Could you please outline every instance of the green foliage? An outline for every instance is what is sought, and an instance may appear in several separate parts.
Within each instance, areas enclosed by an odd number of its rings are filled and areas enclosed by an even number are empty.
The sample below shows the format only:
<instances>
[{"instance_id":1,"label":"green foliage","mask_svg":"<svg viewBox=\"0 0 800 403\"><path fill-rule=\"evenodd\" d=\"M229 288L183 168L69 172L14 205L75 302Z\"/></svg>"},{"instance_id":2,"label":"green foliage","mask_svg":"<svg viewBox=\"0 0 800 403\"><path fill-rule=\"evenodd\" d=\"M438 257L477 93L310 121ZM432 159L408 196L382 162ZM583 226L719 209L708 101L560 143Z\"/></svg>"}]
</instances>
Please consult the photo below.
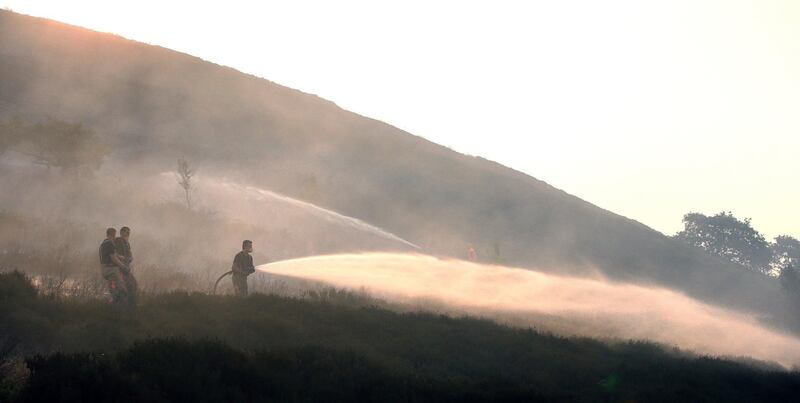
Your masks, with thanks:
<instances>
[{"instance_id":1,"label":"green foliage","mask_svg":"<svg viewBox=\"0 0 800 403\"><path fill-rule=\"evenodd\" d=\"M800 241L790 236L783 235L775 238L775 242L771 244L772 256L770 266L772 273L780 275L785 268L789 267L800 268Z\"/></svg>"},{"instance_id":2,"label":"green foliage","mask_svg":"<svg viewBox=\"0 0 800 403\"><path fill-rule=\"evenodd\" d=\"M20 347L29 357L30 378L20 396L21 401L553 401L788 401L800 385L800 374L710 358L698 358L642 342L607 343L586 339L557 337L523 329L508 328L483 320L416 313L403 314L374 307L256 295L247 298L215 297L198 294L174 293L146 298L137 313L119 312L104 303L22 298L3 304L0 310L0 331L21 341Z\"/></svg>"},{"instance_id":3,"label":"green foliage","mask_svg":"<svg viewBox=\"0 0 800 403\"><path fill-rule=\"evenodd\" d=\"M690 213L685 215L683 221L685 229L674 236L675 238L691 245L702 249L709 253L722 257L756 272L778 277L787 268L800 267L800 241L788 235L782 235L775 238L774 242L768 243L762 234L752 227L750 219L739 220L730 213L722 212L714 216L709 217L699 213ZM788 289L784 281L792 281L783 279L785 289ZM790 278L794 273L786 273Z\"/></svg>"},{"instance_id":4,"label":"green foliage","mask_svg":"<svg viewBox=\"0 0 800 403\"><path fill-rule=\"evenodd\" d=\"M787 266L780 271L779 280L784 290L794 304L795 310L800 309L800 274L795 266Z\"/></svg>"},{"instance_id":5,"label":"green foliage","mask_svg":"<svg viewBox=\"0 0 800 403\"><path fill-rule=\"evenodd\" d=\"M711 217L698 213L689 213L683 217L684 230L675 235L677 239L743 266L753 271L766 274L769 270L768 265L771 258L771 250L764 236L757 231L751 226L749 217L741 221L729 213L722 212Z\"/></svg>"}]
</instances>

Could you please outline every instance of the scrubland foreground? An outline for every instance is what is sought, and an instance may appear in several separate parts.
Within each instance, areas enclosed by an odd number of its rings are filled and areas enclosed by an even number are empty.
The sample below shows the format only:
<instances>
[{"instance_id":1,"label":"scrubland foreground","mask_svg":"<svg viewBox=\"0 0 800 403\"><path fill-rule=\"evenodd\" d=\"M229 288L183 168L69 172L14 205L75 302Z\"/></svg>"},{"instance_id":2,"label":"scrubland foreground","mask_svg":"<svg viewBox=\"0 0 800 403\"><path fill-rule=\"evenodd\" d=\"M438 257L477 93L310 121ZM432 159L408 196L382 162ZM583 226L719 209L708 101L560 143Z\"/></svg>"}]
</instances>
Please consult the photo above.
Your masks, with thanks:
<instances>
[{"instance_id":1,"label":"scrubland foreground","mask_svg":"<svg viewBox=\"0 0 800 403\"><path fill-rule=\"evenodd\" d=\"M22 273L8 272L0 274L0 401L516 401L747 401L792 402L800 389L800 373L764 364L695 356L653 344L633 341L605 342L590 339L557 337L528 329L511 329L485 320L420 313L400 313L364 296L331 290L292 297L258 294L245 298L178 292L146 296L138 311L124 312L100 300L42 295Z\"/></svg>"}]
</instances>

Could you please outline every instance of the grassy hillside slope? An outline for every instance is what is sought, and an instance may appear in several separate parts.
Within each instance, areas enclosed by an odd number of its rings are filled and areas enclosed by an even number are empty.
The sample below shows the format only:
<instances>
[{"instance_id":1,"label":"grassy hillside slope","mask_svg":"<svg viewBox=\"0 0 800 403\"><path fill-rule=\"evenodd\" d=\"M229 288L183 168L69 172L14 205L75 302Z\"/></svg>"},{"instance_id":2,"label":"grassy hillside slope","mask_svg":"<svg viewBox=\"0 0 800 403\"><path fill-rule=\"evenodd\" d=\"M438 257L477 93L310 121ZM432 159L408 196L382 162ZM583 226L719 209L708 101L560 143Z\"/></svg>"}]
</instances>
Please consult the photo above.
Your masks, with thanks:
<instances>
[{"instance_id":1,"label":"grassy hillside slope","mask_svg":"<svg viewBox=\"0 0 800 403\"><path fill-rule=\"evenodd\" d=\"M512 329L483 320L414 313L398 313L375 306L376 302L345 293L330 293L299 300L263 295L241 298L175 293L147 297L139 311L127 314L96 300L83 301L40 297L24 277L13 272L0 275L0 400L39 401L539 401L748 401L789 401L800 385L800 374L764 365L757 366L712 358L697 357L639 342L608 344L594 340L556 337L530 330ZM26 363L14 357L27 357Z\"/></svg>"},{"instance_id":2,"label":"grassy hillside slope","mask_svg":"<svg viewBox=\"0 0 800 403\"><path fill-rule=\"evenodd\" d=\"M34 117L45 115L82 122L99 131L114 149L112 163L126 163L135 175L170 170L177 156L185 156L204 169L305 199L387 229L433 253L463 257L469 243L475 244L482 258L492 256L512 265L570 272L598 269L612 278L630 281L654 282L685 291L699 298L781 316L784 304L778 284L687 247L639 223L597 207L524 174L483 159L460 154L386 124L345 111L326 100L184 54L51 21L0 11L0 118L13 116Z\"/></svg>"}]
</instances>

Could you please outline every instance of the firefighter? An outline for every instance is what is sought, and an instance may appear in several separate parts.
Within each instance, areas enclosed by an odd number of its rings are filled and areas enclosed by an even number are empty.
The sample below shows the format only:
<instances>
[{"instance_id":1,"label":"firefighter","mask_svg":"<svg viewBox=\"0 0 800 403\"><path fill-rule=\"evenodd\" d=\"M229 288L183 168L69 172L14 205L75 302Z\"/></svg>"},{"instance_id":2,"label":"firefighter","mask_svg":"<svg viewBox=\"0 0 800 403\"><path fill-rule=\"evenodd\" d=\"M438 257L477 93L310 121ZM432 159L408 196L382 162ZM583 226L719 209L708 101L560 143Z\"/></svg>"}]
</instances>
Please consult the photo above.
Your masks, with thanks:
<instances>
[{"instance_id":1,"label":"firefighter","mask_svg":"<svg viewBox=\"0 0 800 403\"><path fill-rule=\"evenodd\" d=\"M133 259L131 247L129 242L131 231L129 227L122 227L119 232L120 236L114 240L116 252L121 262L125 265L126 269L121 270L121 277L127 292L127 302L133 307L135 307L137 303L138 283L132 273L132 263Z\"/></svg>"},{"instance_id":2,"label":"firefighter","mask_svg":"<svg viewBox=\"0 0 800 403\"><path fill-rule=\"evenodd\" d=\"M231 269L232 273L232 280L236 295L242 296L246 296L248 292L247 277L248 276L256 271L253 263L253 259L251 255L253 251L253 243L249 240L244 240L242 244L242 251L235 256Z\"/></svg>"},{"instance_id":3,"label":"firefighter","mask_svg":"<svg viewBox=\"0 0 800 403\"><path fill-rule=\"evenodd\" d=\"M467 257L469 261L473 262L477 262L477 253L473 246L474 245L469 245L468 248L467 253Z\"/></svg>"},{"instance_id":4,"label":"firefighter","mask_svg":"<svg viewBox=\"0 0 800 403\"><path fill-rule=\"evenodd\" d=\"M122 275L122 271L130 271L127 267L121 260L117 254L115 243L116 231L115 227L106 229L106 237L102 242L99 249L99 255L102 275L108 286L112 303L117 304L123 304L127 302L127 290Z\"/></svg>"}]
</instances>

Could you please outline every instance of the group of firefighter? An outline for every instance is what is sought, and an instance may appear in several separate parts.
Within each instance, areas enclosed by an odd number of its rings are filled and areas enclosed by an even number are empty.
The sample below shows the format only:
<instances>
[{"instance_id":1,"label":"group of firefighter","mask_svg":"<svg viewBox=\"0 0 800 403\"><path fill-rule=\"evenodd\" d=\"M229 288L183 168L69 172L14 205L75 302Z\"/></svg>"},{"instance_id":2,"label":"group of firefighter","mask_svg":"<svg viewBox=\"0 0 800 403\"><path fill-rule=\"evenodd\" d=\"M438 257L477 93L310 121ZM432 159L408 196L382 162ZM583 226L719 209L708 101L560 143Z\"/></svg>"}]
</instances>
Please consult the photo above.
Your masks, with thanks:
<instances>
[{"instance_id":1,"label":"group of firefighter","mask_svg":"<svg viewBox=\"0 0 800 403\"><path fill-rule=\"evenodd\" d=\"M133 256L130 243L131 229L125 226L120 229L118 238L116 229L112 227L106 230L106 237L102 242L99 249L99 253L102 275L108 287L112 303L122 306L135 307L137 303L138 284L132 272ZM255 272L252 255L254 242L245 239L242 243L242 250L235 255L230 273L232 278L233 287L236 295L246 296L248 292L247 276ZM473 246L469 244L467 258L471 262L477 262L477 254Z\"/></svg>"},{"instance_id":2,"label":"group of firefighter","mask_svg":"<svg viewBox=\"0 0 800 403\"><path fill-rule=\"evenodd\" d=\"M111 302L116 305L132 308L136 307L137 303L138 285L132 271L133 257L130 241L131 229L126 226L121 228L118 237L116 228L111 227L106 230L106 237L102 242L99 249L99 254L102 276L108 286ZM242 243L242 249L234 258L231 270L233 286L236 295L246 296L248 292L247 276L255 272L252 255L253 249L253 242L245 239Z\"/></svg>"}]
</instances>

